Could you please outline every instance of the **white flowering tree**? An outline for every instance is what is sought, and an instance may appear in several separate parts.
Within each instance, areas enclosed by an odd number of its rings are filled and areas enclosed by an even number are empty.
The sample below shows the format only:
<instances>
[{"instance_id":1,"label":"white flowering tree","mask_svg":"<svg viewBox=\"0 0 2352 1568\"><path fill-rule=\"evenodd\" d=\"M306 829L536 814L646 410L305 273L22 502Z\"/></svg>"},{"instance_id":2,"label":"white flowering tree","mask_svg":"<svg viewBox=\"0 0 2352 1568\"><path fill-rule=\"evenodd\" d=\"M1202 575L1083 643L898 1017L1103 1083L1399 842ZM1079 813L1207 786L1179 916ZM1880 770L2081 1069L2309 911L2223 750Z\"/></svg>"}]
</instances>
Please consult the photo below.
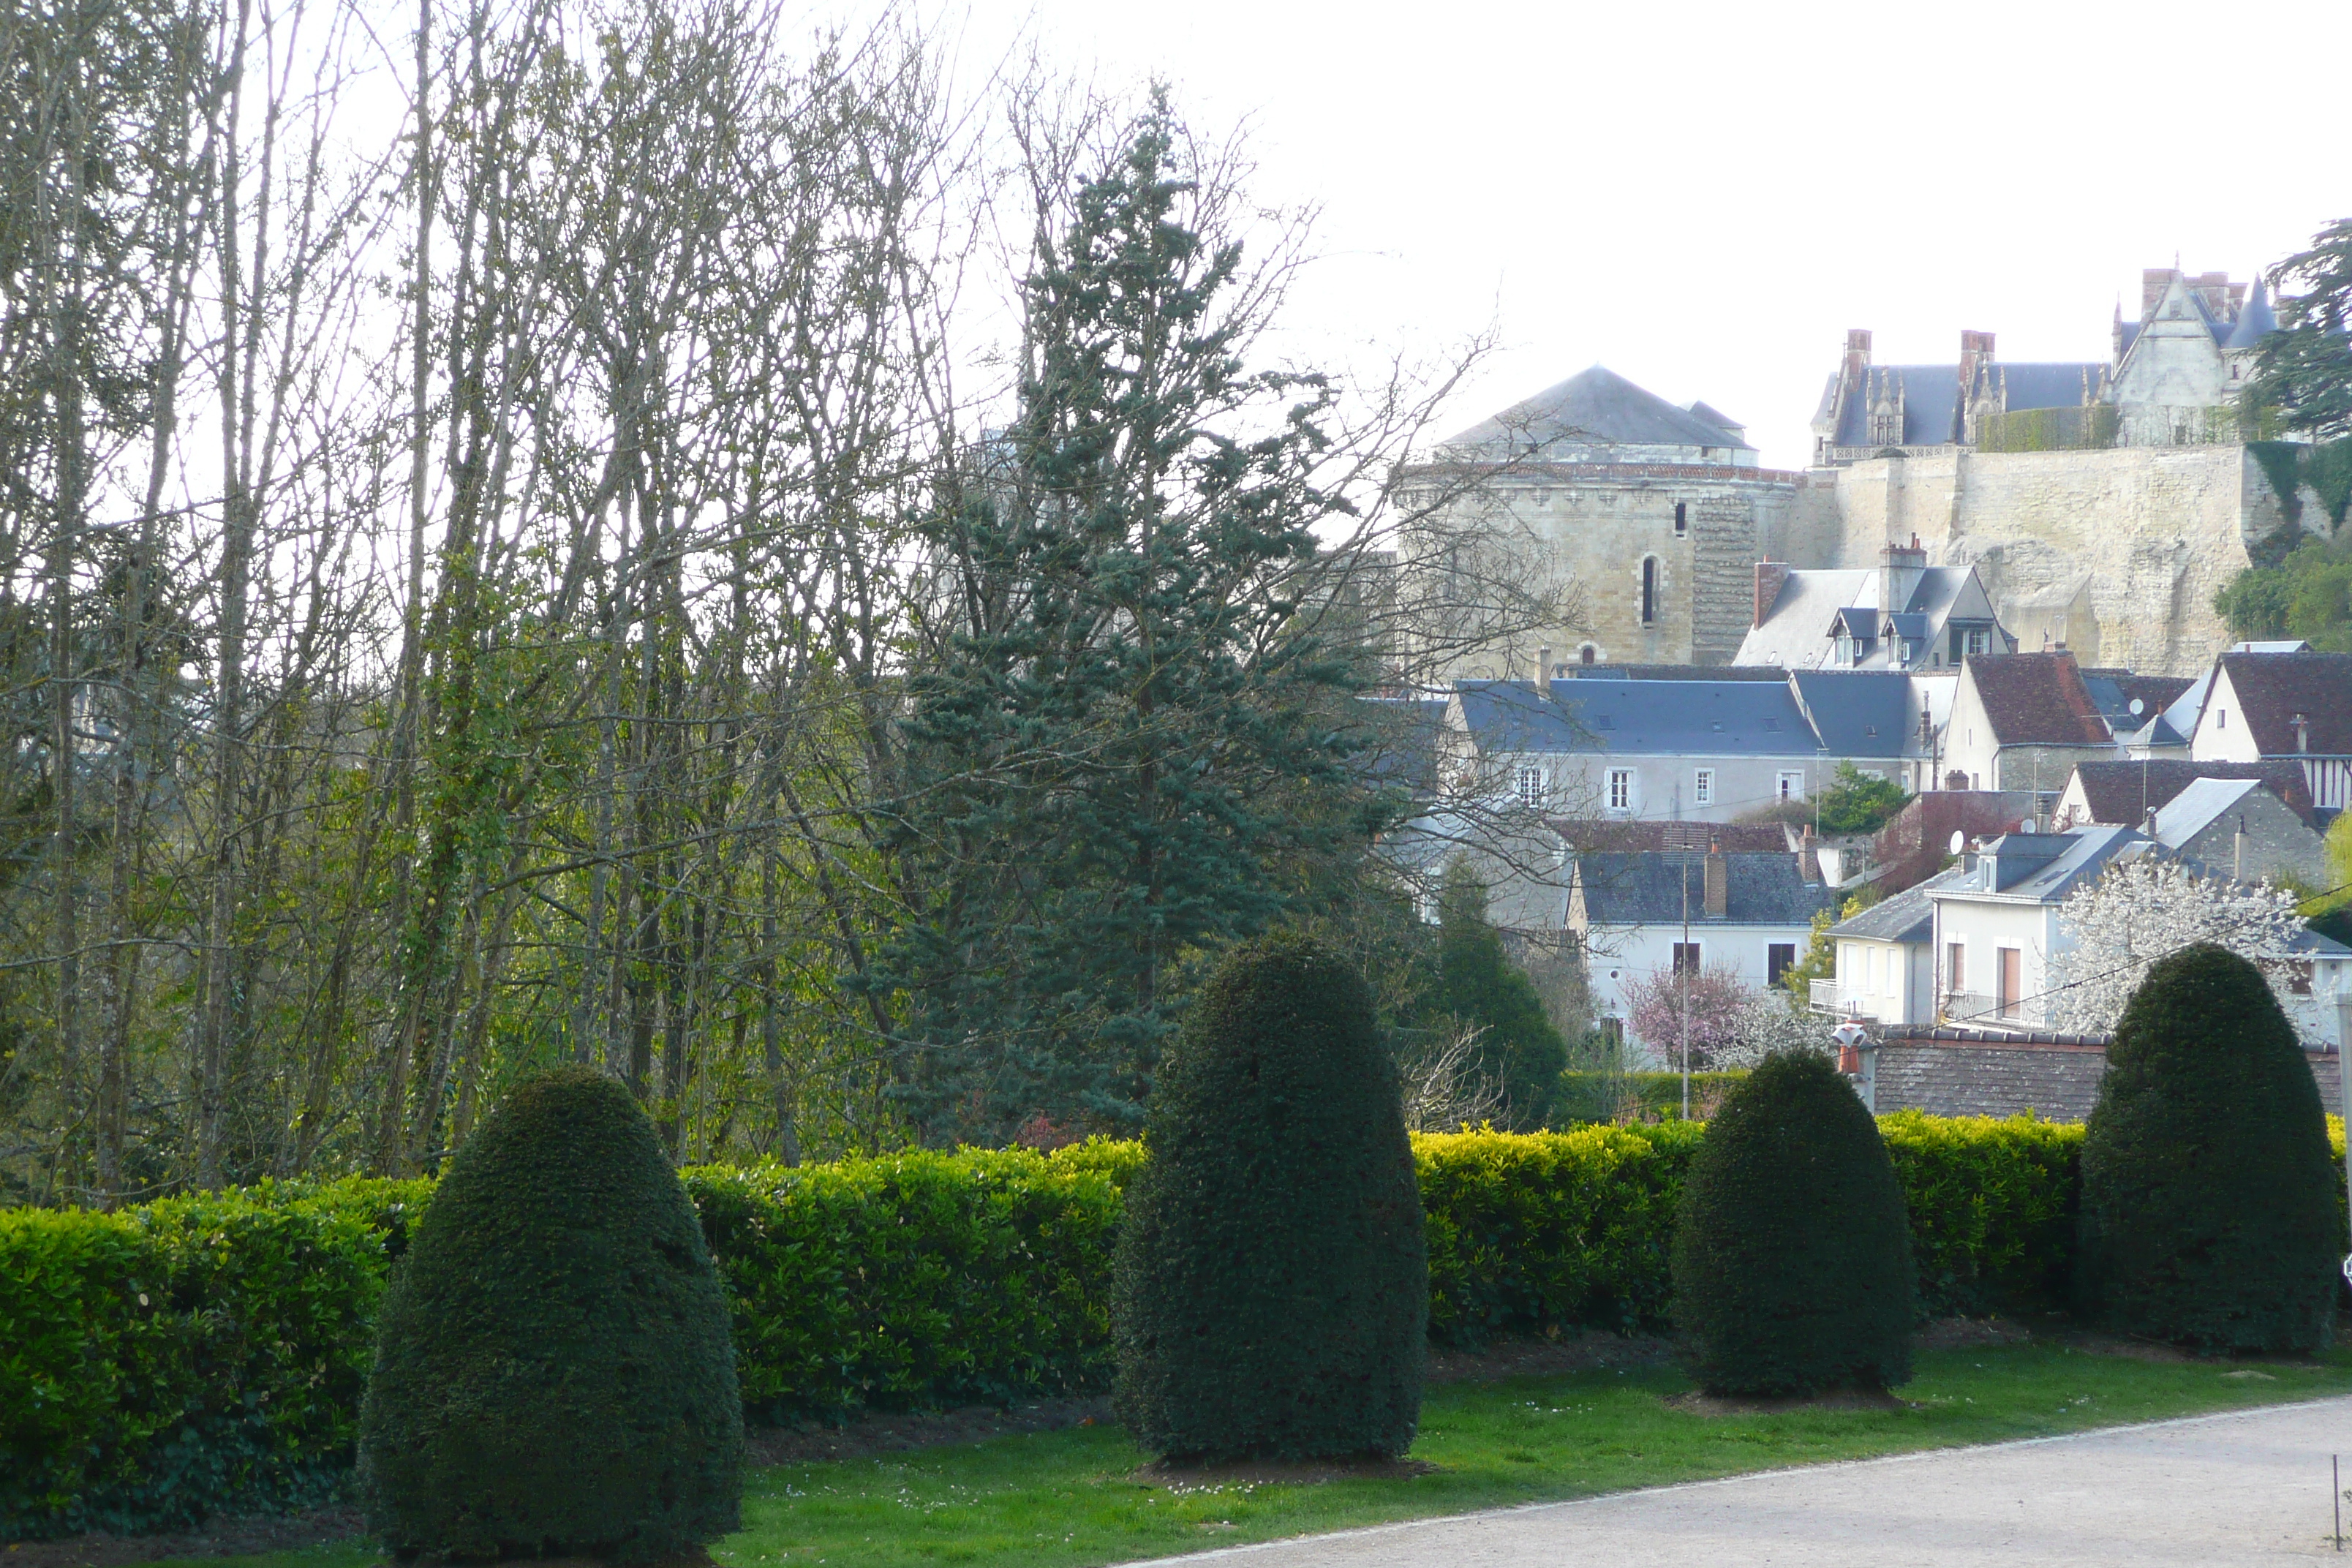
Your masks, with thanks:
<instances>
[{"instance_id":1,"label":"white flowering tree","mask_svg":"<svg viewBox=\"0 0 2352 1568\"><path fill-rule=\"evenodd\" d=\"M1790 1049L1831 1050L1828 1021L1802 1011L1787 989L1752 989L1731 965L1711 965L1696 975L1683 976L1665 969L1635 977L1626 990L1630 1019L1636 1032L1670 1065L1678 1065L1685 988L1688 1000L1688 1026L1694 1070L1752 1068L1772 1052Z\"/></svg>"},{"instance_id":2,"label":"white flowering tree","mask_svg":"<svg viewBox=\"0 0 2352 1568\"><path fill-rule=\"evenodd\" d=\"M1769 988L1750 993L1739 1015L1737 1043L1718 1055L1720 1065L1732 1068L1753 1068L1768 1056L1786 1051L1807 1050L1832 1054L1836 1048L1832 1033L1835 1022L1800 1005L1789 991Z\"/></svg>"},{"instance_id":3,"label":"white flowering tree","mask_svg":"<svg viewBox=\"0 0 2352 1568\"><path fill-rule=\"evenodd\" d=\"M2059 910L2058 923L2064 944L2049 964L2047 1018L2053 1030L2090 1034L2112 1031L2128 998L2156 959L2194 943L2210 942L2241 954L2260 966L2289 1012L2296 1005L2286 991L2293 970L2287 949L2305 928L2293 893L2268 884L2246 884L2220 876L2201 876L2179 863L2149 855L2112 863L2100 877L2073 892Z\"/></svg>"}]
</instances>

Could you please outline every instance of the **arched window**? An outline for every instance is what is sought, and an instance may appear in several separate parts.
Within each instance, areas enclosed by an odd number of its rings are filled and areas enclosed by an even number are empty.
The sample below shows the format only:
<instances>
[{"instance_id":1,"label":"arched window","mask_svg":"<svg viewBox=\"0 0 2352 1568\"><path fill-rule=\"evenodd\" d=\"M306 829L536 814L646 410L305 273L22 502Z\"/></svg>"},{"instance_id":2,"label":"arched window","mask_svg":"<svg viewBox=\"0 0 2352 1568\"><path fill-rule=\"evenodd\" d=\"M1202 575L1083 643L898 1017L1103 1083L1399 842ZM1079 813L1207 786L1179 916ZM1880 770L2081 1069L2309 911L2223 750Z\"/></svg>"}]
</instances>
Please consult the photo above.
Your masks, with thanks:
<instances>
[{"instance_id":1,"label":"arched window","mask_svg":"<svg viewBox=\"0 0 2352 1568\"><path fill-rule=\"evenodd\" d=\"M1655 556L1644 557L1642 565L1640 612L1641 620L1644 626L1655 623L1657 609L1658 563Z\"/></svg>"},{"instance_id":2,"label":"arched window","mask_svg":"<svg viewBox=\"0 0 2352 1568\"><path fill-rule=\"evenodd\" d=\"M1595 645L1586 642L1580 647L1580 661L1582 665L1591 666L1596 662L1597 651Z\"/></svg>"}]
</instances>

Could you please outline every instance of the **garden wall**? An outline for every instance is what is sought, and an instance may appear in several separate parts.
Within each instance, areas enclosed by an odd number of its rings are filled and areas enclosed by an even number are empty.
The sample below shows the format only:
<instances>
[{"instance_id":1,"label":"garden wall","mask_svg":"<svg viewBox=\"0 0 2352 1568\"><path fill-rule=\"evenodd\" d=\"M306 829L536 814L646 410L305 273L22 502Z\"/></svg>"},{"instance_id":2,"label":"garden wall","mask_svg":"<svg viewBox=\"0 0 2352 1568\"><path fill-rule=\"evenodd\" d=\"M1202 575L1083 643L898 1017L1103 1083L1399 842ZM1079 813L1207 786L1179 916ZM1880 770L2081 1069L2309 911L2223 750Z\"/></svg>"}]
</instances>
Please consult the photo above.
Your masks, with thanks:
<instances>
[{"instance_id":1,"label":"garden wall","mask_svg":"<svg viewBox=\"0 0 2352 1568\"><path fill-rule=\"evenodd\" d=\"M111 1214L18 1209L0 1215L0 1540L183 1527L220 1510L289 1507L331 1492L349 1461L376 1303L431 1184L355 1180L312 1187L273 1185ZM840 1419L863 1408L1006 1400L1106 1387L1109 1376L1108 1262L1123 1184L1144 1159L1139 1144L1095 1142L1044 1155L1023 1151L909 1154L820 1166L694 1170L685 1174L730 1294L747 1413L755 1420ZM1670 1308L1668 1257L1679 1186L1704 1125L1671 1122L1522 1135L1475 1131L1413 1140L1429 1227L1432 1340L1464 1344L1511 1334L1662 1330ZM2054 1295L2070 1268L2081 1127L2027 1120L1937 1119L1913 1112L1881 1119L1910 1210L1926 1317Z\"/></svg>"}]
</instances>

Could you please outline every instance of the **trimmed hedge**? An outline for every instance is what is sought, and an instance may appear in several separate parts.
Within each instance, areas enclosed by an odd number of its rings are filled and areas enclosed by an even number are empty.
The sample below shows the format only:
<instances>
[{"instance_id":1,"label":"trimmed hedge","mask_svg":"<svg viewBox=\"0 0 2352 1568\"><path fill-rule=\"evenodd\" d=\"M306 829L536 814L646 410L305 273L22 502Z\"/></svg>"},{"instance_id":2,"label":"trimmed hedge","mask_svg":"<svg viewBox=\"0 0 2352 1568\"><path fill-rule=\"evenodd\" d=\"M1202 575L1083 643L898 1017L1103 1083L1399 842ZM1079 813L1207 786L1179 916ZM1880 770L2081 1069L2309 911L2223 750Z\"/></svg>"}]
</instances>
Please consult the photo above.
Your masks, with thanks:
<instances>
[{"instance_id":1,"label":"trimmed hedge","mask_svg":"<svg viewBox=\"0 0 2352 1568\"><path fill-rule=\"evenodd\" d=\"M1139 1144L1093 1142L1046 1156L1025 1151L919 1153L825 1165L688 1171L686 1179L731 1300L742 1398L755 1420L839 1419L863 1407L994 1401L1107 1387L1109 1375L1108 1257L1118 1222L1120 1184L1143 1158Z\"/></svg>"},{"instance_id":2,"label":"trimmed hedge","mask_svg":"<svg viewBox=\"0 0 2352 1568\"><path fill-rule=\"evenodd\" d=\"M1906 1201L1875 1120L1826 1056L1804 1051L1769 1057L1726 1101L1691 1161L1676 1220L1672 1270L1680 1357L1706 1394L1779 1397L1846 1385L1882 1391L1909 1381L1916 1309L1915 1274Z\"/></svg>"},{"instance_id":3,"label":"trimmed hedge","mask_svg":"<svg viewBox=\"0 0 2352 1568\"><path fill-rule=\"evenodd\" d=\"M1489 1131L1416 1135L1413 1142L1424 1205L1431 1290L1430 1334L1440 1344L1475 1344L1497 1336L1549 1332L1586 1325L1630 1334L1664 1327L1668 1309L1668 1251L1683 1173L1703 1133L1701 1123L1675 1122L1519 1135Z\"/></svg>"},{"instance_id":4,"label":"trimmed hedge","mask_svg":"<svg viewBox=\"0 0 2352 1568\"><path fill-rule=\"evenodd\" d=\"M624 1084L583 1064L567 1064L518 1084L451 1160L380 1306L373 1366L358 1425L357 1477L370 1531L396 1558L485 1562L518 1556L591 1557L606 1563L670 1561L740 1530L744 1441L729 1304L695 1210L646 1111Z\"/></svg>"},{"instance_id":5,"label":"trimmed hedge","mask_svg":"<svg viewBox=\"0 0 2352 1568\"><path fill-rule=\"evenodd\" d=\"M348 1465L386 1268L429 1184L357 1181L316 1192L268 1186L214 1197L168 1200L121 1215L21 1209L0 1211L0 1539L37 1538L89 1530L155 1531L192 1526L226 1506L286 1509L331 1494Z\"/></svg>"},{"instance_id":6,"label":"trimmed hedge","mask_svg":"<svg viewBox=\"0 0 2352 1568\"><path fill-rule=\"evenodd\" d=\"M1381 1040L1372 997L1360 970L1335 949L1297 934L1279 931L1237 948L1219 963L1158 1068L1145 1133L1152 1154L1125 1190L1125 1211L1112 1260L1116 1416L1144 1454L1174 1462L1403 1455L1418 1429L1426 1353L1428 1294L1423 1207L1394 1067Z\"/></svg>"},{"instance_id":7,"label":"trimmed hedge","mask_svg":"<svg viewBox=\"0 0 2352 1568\"><path fill-rule=\"evenodd\" d=\"M160 1203L114 1216L82 1211L0 1209L0 1540L178 1528L226 1508L270 1508L319 1494L347 1467L378 1296L432 1184L356 1180ZM861 1408L963 1403L1105 1388L1109 1381L1108 1259L1122 1184L1144 1159L1139 1144L1097 1141L1055 1152L917 1153L829 1165L684 1173L730 1294L746 1413L767 1421L840 1418ZM1454 1344L1551 1331L1654 1331L1669 1321L1668 1255L1681 1177L1704 1126L1672 1122L1523 1135L1479 1132L1414 1137L1430 1257L1432 1340ZM1923 1317L2053 1297L2073 1268L2081 1126L2030 1120L1939 1119L1905 1111L1880 1120L1909 1208ZM2329 1119L2339 1163L2343 1125Z\"/></svg>"}]
</instances>

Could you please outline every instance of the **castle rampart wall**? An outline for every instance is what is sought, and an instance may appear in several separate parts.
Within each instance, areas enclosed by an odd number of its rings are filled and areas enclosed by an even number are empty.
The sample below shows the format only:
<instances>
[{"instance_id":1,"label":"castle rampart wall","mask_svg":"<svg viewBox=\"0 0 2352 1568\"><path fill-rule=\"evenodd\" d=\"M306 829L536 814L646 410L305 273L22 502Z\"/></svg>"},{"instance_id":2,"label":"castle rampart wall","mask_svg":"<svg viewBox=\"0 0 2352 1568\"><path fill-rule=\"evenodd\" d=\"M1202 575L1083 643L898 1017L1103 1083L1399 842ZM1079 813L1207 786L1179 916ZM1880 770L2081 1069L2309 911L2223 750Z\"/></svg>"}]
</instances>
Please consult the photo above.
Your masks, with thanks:
<instances>
[{"instance_id":1,"label":"castle rampart wall","mask_svg":"<svg viewBox=\"0 0 2352 1568\"><path fill-rule=\"evenodd\" d=\"M2067 643L2085 665L2124 666L2147 673L2194 674L2230 641L2229 629L2210 606L2214 593L2250 563L2249 549L2283 524L2282 510L2261 469L2242 445L2011 453L1948 449L1910 457L1873 458L1812 476L1796 493L1786 527L1788 560L1808 566L1874 566L1884 545L1917 536L1939 565L1975 565L2003 625L2029 652L2048 638Z\"/></svg>"}]
</instances>

